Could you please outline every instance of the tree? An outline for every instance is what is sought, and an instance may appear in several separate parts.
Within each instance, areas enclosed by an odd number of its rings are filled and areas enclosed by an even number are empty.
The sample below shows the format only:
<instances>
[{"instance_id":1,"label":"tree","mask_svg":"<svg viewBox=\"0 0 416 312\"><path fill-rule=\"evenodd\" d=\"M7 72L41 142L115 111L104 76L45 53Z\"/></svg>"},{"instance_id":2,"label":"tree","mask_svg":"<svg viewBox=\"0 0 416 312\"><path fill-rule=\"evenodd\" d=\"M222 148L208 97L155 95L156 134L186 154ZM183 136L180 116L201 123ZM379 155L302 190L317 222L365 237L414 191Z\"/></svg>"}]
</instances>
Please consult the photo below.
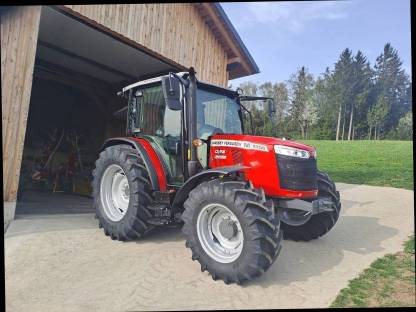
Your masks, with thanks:
<instances>
[{"instance_id":1,"label":"tree","mask_svg":"<svg viewBox=\"0 0 416 312\"><path fill-rule=\"evenodd\" d=\"M340 99L339 91L336 89L334 76L332 71L327 67L325 71L322 75L322 77L318 77L315 84L314 93L314 105L316 108L317 119L314 126L314 136L318 139L335 139L336 135L334 129L338 129L337 124L339 115L338 111Z\"/></svg>"},{"instance_id":2,"label":"tree","mask_svg":"<svg viewBox=\"0 0 416 312\"><path fill-rule=\"evenodd\" d=\"M351 110L351 106L353 91L354 82L353 59L351 50L347 48L341 53L339 61L335 65L335 69L333 75L333 88L336 90L337 96L336 98L339 106L338 111L338 117L336 133L336 140L338 141L340 137L340 132L342 131L341 135L341 139L344 140L346 118L348 111L346 110ZM342 130L340 129L341 125L341 118L342 120Z\"/></svg>"},{"instance_id":3,"label":"tree","mask_svg":"<svg viewBox=\"0 0 416 312\"><path fill-rule=\"evenodd\" d=\"M300 129L301 133L301 137L304 139L306 136L306 132L308 128L312 121L313 116L309 114L313 109L307 107L312 105L312 94L314 82L312 75L308 73L306 68L303 65L296 74L292 74L291 78L289 82L291 93L290 109L289 111L291 119L295 129Z\"/></svg>"},{"instance_id":4,"label":"tree","mask_svg":"<svg viewBox=\"0 0 416 312\"><path fill-rule=\"evenodd\" d=\"M240 88L243 90L243 94L252 96L256 96L257 95L258 87L256 83L249 81L248 81L240 84L239 87Z\"/></svg>"},{"instance_id":5,"label":"tree","mask_svg":"<svg viewBox=\"0 0 416 312\"><path fill-rule=\"evenodd\" d=\"M267 110L264 110L264 102L262 107L263 109L263 116L268 121L265 126L268 129L272 129L269 131L265 131L271 135L276 136L280 133L281 135L280 125L283 121L283 117L287 114L288 98L288 91L285 83L277 83L273 84L268 82L262 84L258 87L259 95L273 98L274 108L275 114L270 120L267 115Z\"/></svg>"},{"instance_id":6,"label":"tree","mask_svg":"<svg viewBox=\"0 0 416 312\"><path fill-rule=\"evenodd\" d=\"M240 85L246 95L262 95L274 98L276 114L273 118L269 118L263 102L259 101L247 104L253 113L253 120L257 133L272 136L299 136L304 139L322 139L351 140L358 139L409 138L409 113L412 109L412 83L409 76L404 71L397 51L388 42L377 59L376 64L372 67L364 54L359 50L355 55L347 48L343 50L333 68L327 67L324 73L318 76L316 82L303 66L294 73L286 83L279 83L267 82L259 85L250 81Z\"/></svg>"},{"instance_id":7,"label":"tree","mask_svg":"<svg viewBox=\"0 0 416 312\"><path fill-rule=\"evenodd\" d=\"M400 119L396 130L396 138L402 140L412 140L413 136L412 117L412 113L410 110L405 116Z\"/></svg>"},{"instance_id":8,"label":"tree","mask_svg":"<svg viewBox=\"0 0 416 312\"><path fill-rule=\"evenodd\" d=\"M383 53L377 57L375 66L374 67L375 71L376 83L375 87L377 96L382 95L386 101L388 108L388 116L380 127L387 133L391 130L393 130L398 123L399 119L405 115L408 110L408 94L409 96L408 88L410 84L409 79L402 68L402 63L398 55L397 50L392 47L390 43L387 43L384 47Z\"/></svg>"},{"instance_id":9,"label":"tree","mask_svg":"<svg viewBox=\"0 0 416 312\"><path fill-rule=\"evenodd\" d=\"M278 123L282 122L284 117L288 114L289 99L288 98L288 89L285 83L281 82L279 83L275 83L273 86L273 90L276 113L277 124Z\"/></svg>"},{"instance_id":10,"label":"tree","mask_svg":"<svg viewBox=\"0 0 416 312\"><path fill-rule=\"evenodd\" d=\"M262 135L272 136L276 136L277 135L276 130L276 123L277 121L274 115L273 117L275 118L269 118L268 114L268 110L266 106L267 105L267 101L262 101L260 105L261 109L261 114L260 114L264 124ZM267 82L262 84L258 87L260 97L261 96L268 97L275 99L275 96L273 88L273 84L271 82ZM274 106L276 105L275 100L273 103ZM276 106L272 109L276 111Z\"/></svg>"},{"instance_id":11,"label":"tree","mask_svg":"<svg viewBox=\"0 0 416 312\"><path fill-rule=\"evenodd\" d=\"M369 92L372 87L372 81L373 73L369 63L361 51L358 51L353 61L352 74L353 81L352 90L352 100L350 104L350 120L348 134L348 140L354 139L353 134L355 128L358 128L358 132L359 134L363 132L362 130L366 128L366 113L370 104Z\"/></svg>"},{"instance_id":12,"label":"tree","mask_svg":"<svg viewBox=\"0 0 416 312\"><path fill-rule=\"evenodd\" d=\"M368 123L370 127L369 134L369 139L371 139L371 129L374 128L374 139L380 139L380 136L381 126L384 122L387 116L389 109L388 104L386 98L382 95L380 95L377 100L377 101L376 105L370 108L368 114Z\"/></svg>"},{"instance_id":13,"label":"tree","mask_svg":"<svg viewBox=\"0 0 416 312\"><path fill-rule=\"evenodd\" d=\"M266 118L263 101L249 101L244 103L244 105L251 113L253 125L253 134L260 135L267 135L265 132L265 129L272 129L271 126L266 127ZM261 91L265 92L263 87L262 91L257 84L253 82L248 81L240 84L239 88L242 90L244 95L253 96L258 96ZM251 125L248 119L249 118L245 118L244 125L245 129L251 129ZM268 135L272 135L272 133L268 134Z\"/></svg>"}]
</instances>

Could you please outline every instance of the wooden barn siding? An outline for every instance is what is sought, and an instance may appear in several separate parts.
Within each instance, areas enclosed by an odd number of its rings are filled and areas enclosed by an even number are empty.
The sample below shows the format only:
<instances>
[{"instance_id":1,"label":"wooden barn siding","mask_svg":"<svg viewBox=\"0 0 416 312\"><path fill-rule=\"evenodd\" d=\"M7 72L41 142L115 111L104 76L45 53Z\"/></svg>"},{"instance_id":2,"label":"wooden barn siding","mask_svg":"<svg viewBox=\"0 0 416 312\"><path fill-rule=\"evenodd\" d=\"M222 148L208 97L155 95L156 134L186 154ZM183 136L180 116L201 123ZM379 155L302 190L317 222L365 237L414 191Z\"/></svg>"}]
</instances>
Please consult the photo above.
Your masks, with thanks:
<instances>
[{"instance_id":1,"label":"wooden barn siding","mask_svg":"<svg viewBox=\"0 0 416 312\"><path fill-rule=\"evenodd\" d=\"M187 3L151 3L145 4L96 5L66 5L66 7L132 40L169 59L186 67L195 66L199 79L225 86L228 82L228 74L226 70L227 62L227 54L208 26L197 11L193 4Z\"/></svg>"},{"instance_id":2,"label":"wooden barn siding","mask_svg":"<svg viewBox=\"0 0 416 312\"><path fill-rule=\"evenodd\" d=\"M15 201L19 179L22 154L25 135L31 91L34 64L40 17L41 6L21 6L23 7L7 9L1 16L1 78L2 100L2 133L3 165L3 191L4 201Z\"/></svg>"}]
</instances>

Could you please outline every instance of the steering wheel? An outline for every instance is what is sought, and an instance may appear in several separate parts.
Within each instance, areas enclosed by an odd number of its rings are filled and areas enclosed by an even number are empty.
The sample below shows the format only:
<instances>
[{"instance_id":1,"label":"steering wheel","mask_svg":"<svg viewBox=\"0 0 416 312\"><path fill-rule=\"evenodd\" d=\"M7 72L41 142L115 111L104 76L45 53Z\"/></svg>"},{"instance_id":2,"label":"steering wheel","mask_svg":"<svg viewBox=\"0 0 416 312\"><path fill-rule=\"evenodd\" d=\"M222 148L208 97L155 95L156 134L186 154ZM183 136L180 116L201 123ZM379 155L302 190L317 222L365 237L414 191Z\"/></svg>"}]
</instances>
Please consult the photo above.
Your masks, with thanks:
<instances>
[{"instance_id":1,"label":"steering wheel","mask_svg":"<svg viewBox=\"0 0 416 312\"><path fill-rule=\"evenodd\" d=\"M208 124L203 124L199 129L198 133L202 134L201 135L201 138L205 139L212 135L217 134L221 134L225 133L221 129Z\"/></svg>"}]
</instances>

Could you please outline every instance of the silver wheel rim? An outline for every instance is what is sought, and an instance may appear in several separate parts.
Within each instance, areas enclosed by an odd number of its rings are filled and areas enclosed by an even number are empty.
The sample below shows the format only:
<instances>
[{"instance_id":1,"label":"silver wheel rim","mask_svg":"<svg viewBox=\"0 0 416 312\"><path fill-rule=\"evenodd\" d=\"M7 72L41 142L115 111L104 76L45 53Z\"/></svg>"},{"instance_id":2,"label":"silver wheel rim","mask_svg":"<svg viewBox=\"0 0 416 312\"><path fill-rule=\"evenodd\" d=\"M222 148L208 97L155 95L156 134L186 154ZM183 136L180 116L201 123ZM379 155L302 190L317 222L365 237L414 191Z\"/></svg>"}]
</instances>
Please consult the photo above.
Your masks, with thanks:
<instances>
[{"instance_id":1,"label":"silver wheel rim","mask_svg":"<svg viewBox=\"0 0 416 312\"><path fill-rule=\"evenodd\" d=\"M244 238L240 223L237 217L225 206L221 204L213 203L202 208L197 219L197 230L198 238L205 252L216 261L223 263L229 263L235 261L240 255L243 248Z\"/></svg>"},{"instance_id":2,"label":"silver wheel rim","mask_svg":"<svg viewBox=\"0 0 416 312\"><path fill-rule=\"evenodd\" d=\"M115 221L119 221L123 218L126 213L128 208L130 195L129 184L126 175L122 168L118 165L112 164L105 170L101 180L100 191L100 195L103 209L106 215L110 220Z\"/></svg>"}]
</instances>

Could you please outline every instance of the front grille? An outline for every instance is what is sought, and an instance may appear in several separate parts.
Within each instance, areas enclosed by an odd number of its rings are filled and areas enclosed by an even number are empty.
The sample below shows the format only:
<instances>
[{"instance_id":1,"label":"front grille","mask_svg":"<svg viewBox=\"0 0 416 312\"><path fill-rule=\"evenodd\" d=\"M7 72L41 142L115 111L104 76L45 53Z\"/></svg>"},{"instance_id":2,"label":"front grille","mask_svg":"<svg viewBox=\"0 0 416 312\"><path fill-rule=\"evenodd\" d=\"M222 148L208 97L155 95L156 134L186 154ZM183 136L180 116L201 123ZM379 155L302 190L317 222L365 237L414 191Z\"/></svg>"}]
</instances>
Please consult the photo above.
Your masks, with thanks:
<instances>
[{"instance_id":1,"label":"front grille","mask_svg":"<svg viewBox=\"0 0 416 312\"><path fill-rule=\"evenodd\" d=\"M317 190L317 172L316 159L311 157L307 159L298 158L276 154L276 158L278 166L279 171L280 187L284 189L301 191L308 190Z\"/></svg>"}]
</instances>

